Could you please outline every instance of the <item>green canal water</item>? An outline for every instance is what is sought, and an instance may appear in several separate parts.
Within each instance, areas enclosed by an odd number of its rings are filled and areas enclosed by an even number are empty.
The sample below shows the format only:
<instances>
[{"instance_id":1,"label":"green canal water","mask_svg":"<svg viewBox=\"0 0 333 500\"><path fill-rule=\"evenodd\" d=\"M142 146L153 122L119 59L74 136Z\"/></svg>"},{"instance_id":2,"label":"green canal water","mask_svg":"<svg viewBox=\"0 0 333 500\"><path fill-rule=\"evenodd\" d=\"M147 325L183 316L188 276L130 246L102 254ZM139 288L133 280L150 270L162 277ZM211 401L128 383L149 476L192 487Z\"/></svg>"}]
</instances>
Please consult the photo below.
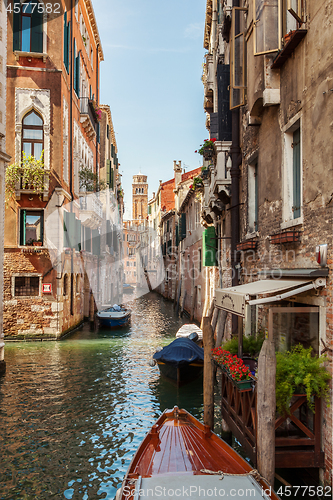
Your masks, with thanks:
<instances>
[{"instance_id":1,"label":"green canal water","mask_svg":"<svg viewBox=\"0 0 333 500\"><path fill-rule=\"evenodd\" d=\"M198 380L179 389L161 379L157 367L150 367L148 363L157 347L171 342L180 326L187 321L175 316L171 303L154 294L149 294L137 299L128 298L132 313L131 327L117 331L102 330L92 333L86 325L61 342L33 342L7 343L5 353L8 372L0 380L0 500L31 499L113 499L136 449L152 424L163 411L176 405L185 408L201 420L203 414L202 381Z\"/></svg>"}]
</instances>

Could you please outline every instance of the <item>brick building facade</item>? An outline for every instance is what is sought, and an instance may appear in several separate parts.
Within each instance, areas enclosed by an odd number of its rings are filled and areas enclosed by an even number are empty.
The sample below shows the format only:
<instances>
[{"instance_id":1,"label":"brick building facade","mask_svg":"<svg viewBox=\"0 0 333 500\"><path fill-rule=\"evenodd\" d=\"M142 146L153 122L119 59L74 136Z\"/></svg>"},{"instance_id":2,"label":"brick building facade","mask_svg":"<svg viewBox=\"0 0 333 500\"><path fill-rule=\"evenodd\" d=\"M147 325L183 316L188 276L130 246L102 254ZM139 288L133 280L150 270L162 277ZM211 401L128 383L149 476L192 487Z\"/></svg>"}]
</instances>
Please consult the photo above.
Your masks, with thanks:
<instances>
[{"instance_id":1,"label":"brick building facade","mask_svg":"<svg viewBox=\"0 0 333 500\"><path fill-rule=\"evenodd\" d=\"M114 220L114 212L120 212L116 200L112 208L100 191L100 167L106 168L111 143L104 133L101 141L101 121L104 115L99 106L99 66L104 56L91 0L78 0L71 11L72 2L62 1L60 14L53 12L40 14L29 5L18 13L8 13L7 80L7 120L8 150L14 162L19 163L23 153L37 159L42 158L45 170L44 189L38 193L28 184L16 183L15 197L10 200L6 213L5 244L5 271L4 327L7 338L58 338L81 323L97 306L110 298L105 276L105 259L110 259L116 240L121 240L121 225Z\"/></svg>"}]
</instances>

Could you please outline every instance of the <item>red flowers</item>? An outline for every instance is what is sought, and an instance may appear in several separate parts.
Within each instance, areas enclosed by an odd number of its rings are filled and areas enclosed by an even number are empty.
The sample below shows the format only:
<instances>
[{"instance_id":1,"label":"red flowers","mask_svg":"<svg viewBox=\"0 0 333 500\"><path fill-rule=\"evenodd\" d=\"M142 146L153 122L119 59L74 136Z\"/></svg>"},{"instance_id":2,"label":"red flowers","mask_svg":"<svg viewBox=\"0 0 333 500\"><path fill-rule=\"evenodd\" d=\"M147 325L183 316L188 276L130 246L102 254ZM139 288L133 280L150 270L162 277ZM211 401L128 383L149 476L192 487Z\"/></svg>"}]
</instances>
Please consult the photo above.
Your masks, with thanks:
<instances>
[{"instance_id":1,"label":"red flowers","mask_svg":"<svg viewBox=\"0 0 333 500\"><path fill-rule=\"evenodd\" d=\"M216 348L212 349L212 357L228 371L231 378L238 381L245 380L250 380L249 376L250 372L249 368L245 365L243 361L235 355L231 355L229 351L223 350L221 346Z\"/></svg>"}]
</instances>

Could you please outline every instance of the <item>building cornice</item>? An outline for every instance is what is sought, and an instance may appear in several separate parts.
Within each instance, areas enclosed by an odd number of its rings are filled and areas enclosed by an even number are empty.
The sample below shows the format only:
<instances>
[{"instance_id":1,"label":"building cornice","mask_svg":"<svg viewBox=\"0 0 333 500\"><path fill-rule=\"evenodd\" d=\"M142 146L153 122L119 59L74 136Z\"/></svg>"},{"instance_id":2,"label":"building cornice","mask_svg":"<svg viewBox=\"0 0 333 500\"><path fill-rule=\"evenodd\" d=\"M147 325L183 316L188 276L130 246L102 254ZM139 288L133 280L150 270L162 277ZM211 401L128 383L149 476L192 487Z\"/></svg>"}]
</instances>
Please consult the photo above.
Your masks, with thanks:
<instances>
[{"instance_id":1,"label":"building cornice","mask_svg":"<svg viewBox=\"0 0 333 500\"><path fill-rule=\"evenodd\" d=\"M207 0L206 7L205 25L204 36L204 49L209 50L210 35L211 31L212 17L213 4L212 0Z\"/></svg>"},{"instance_id":2,"label":"building cornice","mask_svg":"<svg viewBox=\"0 0 333 500\"><path fill-rule=\"evenodd\" d=\"M91 27L98 50L100 61L104 61L104 55L103 53L101 41L98 29L95 15L91 0L84 0Z\"/></svg>"}]
</instances>

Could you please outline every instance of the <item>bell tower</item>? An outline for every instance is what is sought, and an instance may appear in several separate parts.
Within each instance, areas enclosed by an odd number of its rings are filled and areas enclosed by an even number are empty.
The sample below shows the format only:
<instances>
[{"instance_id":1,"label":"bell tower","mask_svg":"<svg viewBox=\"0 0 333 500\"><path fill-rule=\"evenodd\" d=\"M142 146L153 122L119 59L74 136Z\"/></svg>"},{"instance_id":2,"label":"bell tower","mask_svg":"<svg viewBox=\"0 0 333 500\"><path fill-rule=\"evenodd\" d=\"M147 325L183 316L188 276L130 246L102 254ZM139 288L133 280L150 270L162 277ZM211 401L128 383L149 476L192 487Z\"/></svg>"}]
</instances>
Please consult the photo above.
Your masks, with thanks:
<instances>
[{"instance_id":1,"label":"bell tower","mask_svg":"<svg viewBox=\"0 0 333 500\"><path fill-rule=\"evenodd\" d=\"M138 224L147 219L148 213L148 189L147 176L140 173L133 176L132 191L132 219L134 223Z\"/></svg>"}]
</instances>

